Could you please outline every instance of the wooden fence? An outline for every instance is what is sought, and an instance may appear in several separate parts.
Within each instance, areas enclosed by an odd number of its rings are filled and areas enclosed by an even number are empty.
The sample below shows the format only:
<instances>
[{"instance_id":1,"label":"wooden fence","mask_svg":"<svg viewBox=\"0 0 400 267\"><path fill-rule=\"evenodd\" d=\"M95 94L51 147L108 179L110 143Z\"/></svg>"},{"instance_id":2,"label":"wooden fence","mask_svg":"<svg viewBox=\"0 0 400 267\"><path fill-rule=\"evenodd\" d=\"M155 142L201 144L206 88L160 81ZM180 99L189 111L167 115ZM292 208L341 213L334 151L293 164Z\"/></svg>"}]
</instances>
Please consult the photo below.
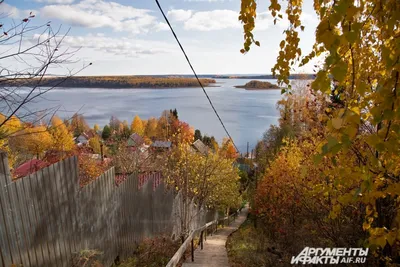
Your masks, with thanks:
<instances>
[{"instance_id":1,"label":"wooden fence","mask_svg":"<svg viewBox=\"0 0 400 267\"><path fill-rule=\"evenodd\" d=\"M32 267L71 266L71 262L76 253L85 249L94 249L104 252L101 258L105 266L110 266L117 256L123 258L133 252L137 243L146 238L161 234L167 234L171 235L176 227L176 215L179 198L172 192L165 190L164 184L149 178L144 184L139 184L138 177L134 175L128 177L117 186L115 182L114 168L107 171L96 180L83 188L79 188L77 157L71 157L50 166L28 176L12 182L5 152L0 154L0 266L9 267L13 264L17 266ZM198 225L202 223L205 219L204 213L199 213Z\"/></svg>"}]
</instances>

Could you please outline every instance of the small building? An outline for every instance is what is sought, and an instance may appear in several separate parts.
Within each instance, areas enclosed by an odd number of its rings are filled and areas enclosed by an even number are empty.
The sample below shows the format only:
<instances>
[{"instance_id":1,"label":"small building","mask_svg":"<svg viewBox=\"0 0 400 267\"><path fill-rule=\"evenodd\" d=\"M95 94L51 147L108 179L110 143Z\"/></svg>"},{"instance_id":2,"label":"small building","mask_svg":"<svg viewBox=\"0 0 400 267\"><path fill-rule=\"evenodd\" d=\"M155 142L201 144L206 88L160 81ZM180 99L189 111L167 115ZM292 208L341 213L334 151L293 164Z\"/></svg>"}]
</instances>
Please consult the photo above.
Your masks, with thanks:
<instances>
[{"instance_id":1,"label":"small building","mask_svg":"<svg viewBox=\"0 0 400 267\"><path fill-rule=\"evenodd\" d=\"M89 140L90 139L94 137L96 136L94 135L96 135L94 131L86 131L88 132L84 132L75 139L75 142L79 145L87 145Z\"/></svg>"},{"instance_id":2,"label":"small building","mask_svg":"<svg viewBox=\"0 0 400 267\"><path fill-rule=\"evenodd\" d=\"M172 142L168 141L156 141L151 144L151 149L154 151L166 151L170 150L172 146Z\"/></svg>"},{"instance_id":3,"label":"small building","mask_svg":"<svg viewBox=\"0 0 400 267\"><path fill-rule=\"evenodd\" d=\"M198 139L194 142L193 142L192 146L196 152L198 152L204 155L208 154L208 152L209 148L199 139Z\"/></svg>"},{"instance_id":4,"label":"small building","mask_svg":"<svg viewBox=\"0 0 400 267\"><path fill-rule=\"evenodd\" d=\"M127 142L127 146L130 147L139 147L143 145L144 144L144 140L139 134L135 133L134 133L130 135Z\"/></svg>"}]
</instances>

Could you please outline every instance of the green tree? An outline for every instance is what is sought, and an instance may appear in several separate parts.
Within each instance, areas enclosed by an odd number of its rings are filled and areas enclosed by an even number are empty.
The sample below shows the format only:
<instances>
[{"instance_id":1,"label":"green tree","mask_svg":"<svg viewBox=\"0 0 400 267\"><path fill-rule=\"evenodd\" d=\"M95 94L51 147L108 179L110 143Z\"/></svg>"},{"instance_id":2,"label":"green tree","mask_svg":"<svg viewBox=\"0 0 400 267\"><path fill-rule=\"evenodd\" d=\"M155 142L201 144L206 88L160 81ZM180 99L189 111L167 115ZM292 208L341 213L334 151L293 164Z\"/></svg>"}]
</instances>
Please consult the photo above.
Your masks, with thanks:
<instances>
[{"instance_id":1,"label":"green tree","mask_svg":"<svg viewBox=\"0 0 400 267\"><path fill-rule=\"evenodd\" d=\"M196 129L194 135L194 140L202 140L202 138L201 131L198 129Z\"/></svg>"},{"instance_id":2,"label":"green tree","mask_svg":"<svg viewBox=\"0 0 400 267\"><path fill-rule=\"evenodd\" d=\"M111 136L111 128L107 125L105 125L102 132L102 138L105 140L109 139Z\"/></svg>"}]
</instances>

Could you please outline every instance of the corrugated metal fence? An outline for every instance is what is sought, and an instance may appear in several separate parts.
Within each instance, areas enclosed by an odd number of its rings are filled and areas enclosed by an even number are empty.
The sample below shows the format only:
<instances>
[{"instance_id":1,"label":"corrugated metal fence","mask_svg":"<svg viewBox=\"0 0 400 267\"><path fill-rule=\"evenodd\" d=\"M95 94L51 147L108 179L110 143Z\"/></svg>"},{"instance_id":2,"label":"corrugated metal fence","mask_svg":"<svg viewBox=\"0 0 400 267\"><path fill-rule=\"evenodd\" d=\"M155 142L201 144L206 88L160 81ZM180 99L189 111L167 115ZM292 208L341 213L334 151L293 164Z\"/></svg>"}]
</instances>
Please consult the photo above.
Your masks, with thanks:
<instances>
[{"instance_id":1,"label":"corrugated metal fence","mask_svg":"<svg viewBox=\"0 0 400 267\"><path fill-rule=\"evenodd\" d=\"M28 176L11 182L6 153L0 153L0 160L0 266L9 267L13 264L26 267L39 266L71 266L71 261L75 253L85 249L96 249L103 252L102 261L109 267L117 255L123 258L134 250L137 243L145 238L163 233L172 234L177 225L176 214L179 210L179 198L172 192L164 190L164 184L155 176L143 183L137 176L130 176L117 187L113 168L107 171L95 181L83 188L79 188L77 157L71 157L50 166ZM198 215L198 224L204 223L207 213L203 212Z\"/></svg>"}]
</instances>

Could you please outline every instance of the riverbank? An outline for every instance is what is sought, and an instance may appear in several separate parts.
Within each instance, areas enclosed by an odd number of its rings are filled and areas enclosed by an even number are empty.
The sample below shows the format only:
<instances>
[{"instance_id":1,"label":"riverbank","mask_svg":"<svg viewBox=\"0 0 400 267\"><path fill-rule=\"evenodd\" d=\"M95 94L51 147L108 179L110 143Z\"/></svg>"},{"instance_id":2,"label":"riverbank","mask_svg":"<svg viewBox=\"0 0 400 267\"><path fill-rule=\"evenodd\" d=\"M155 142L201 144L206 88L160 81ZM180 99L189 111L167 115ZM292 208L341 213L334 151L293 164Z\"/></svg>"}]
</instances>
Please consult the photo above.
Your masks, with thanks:
<instances>
[{"instance_id":1,"label":"riverbank","mask_svg":"<svg viewBox=\"0 0 400 267\"><path fill-rule=\"evenodd\" d=\"M41 80L37 79L21 79L3 83L3 86L25 86L30 87L34 86L64 88L88 88L121 89L125 89L129 88L134 89L158 89L181 88L193 88L200 87L198 81L194 78L150 76L76 76L72 77L59 77L45 78ZM213 79L201 78L200 80L203 86L211 86L217 82Z\"/></svg>"}]
</instances>

